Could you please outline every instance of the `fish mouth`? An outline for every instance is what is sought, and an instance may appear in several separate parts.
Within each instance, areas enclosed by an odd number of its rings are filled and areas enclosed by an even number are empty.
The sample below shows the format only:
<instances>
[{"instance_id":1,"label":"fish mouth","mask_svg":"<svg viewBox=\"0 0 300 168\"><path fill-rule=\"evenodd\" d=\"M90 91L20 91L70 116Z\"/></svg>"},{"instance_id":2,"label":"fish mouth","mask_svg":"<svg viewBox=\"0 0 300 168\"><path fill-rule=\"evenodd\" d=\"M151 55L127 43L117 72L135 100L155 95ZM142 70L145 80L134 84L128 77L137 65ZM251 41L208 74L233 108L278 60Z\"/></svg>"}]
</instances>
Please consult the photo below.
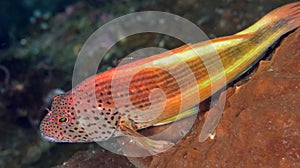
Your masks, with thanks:
<instances>
[{"instance_id":1,"label":"fish mouth","mask_svg":"<svg viewBox=\"0 0 300 168\"><path fill-rule=\"evenodd\" d=\"M41 137L46 140L52 142L57 142L57 140L51 137L47 136L41 131L40 130Z\"/></svg>"},{"instance_id":2,"label":"fish mouth","mask_svg":"<svg viewBox=\"0 0 300 168\"><path fill-rule=\"evenodd\" d=\"M70 141L62 140L58 140L52 137L50 137L46 135L41 131L40 132L41 137L47 141L51 142L60 143L70 143Z\"/></svg>"}]
</instances>

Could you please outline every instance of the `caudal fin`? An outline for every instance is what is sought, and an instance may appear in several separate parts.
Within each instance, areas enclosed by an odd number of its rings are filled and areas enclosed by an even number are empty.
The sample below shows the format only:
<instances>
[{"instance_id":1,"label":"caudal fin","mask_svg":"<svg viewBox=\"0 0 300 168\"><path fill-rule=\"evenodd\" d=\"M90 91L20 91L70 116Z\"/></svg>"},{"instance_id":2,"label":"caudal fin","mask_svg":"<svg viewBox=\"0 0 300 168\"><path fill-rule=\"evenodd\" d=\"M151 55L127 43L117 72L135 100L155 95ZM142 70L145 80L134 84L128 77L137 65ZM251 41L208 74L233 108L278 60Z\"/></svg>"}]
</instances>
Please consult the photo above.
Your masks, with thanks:
<instances>
[{"instance_id":1,"label":"caudal fin","mask_svg":"<svg viewBox=\"0 0 300 168\"><path fill-rule=\"evenodd\" d=\"M283 6L273 10L266 15L258 21L253 25L246 29L236 34L244 34L253 33L266 28L273 29L277 31L279 30L281 33L285 33L297 28L300 26L300 2L295 2Z\"/></svg>"}]
</instances>

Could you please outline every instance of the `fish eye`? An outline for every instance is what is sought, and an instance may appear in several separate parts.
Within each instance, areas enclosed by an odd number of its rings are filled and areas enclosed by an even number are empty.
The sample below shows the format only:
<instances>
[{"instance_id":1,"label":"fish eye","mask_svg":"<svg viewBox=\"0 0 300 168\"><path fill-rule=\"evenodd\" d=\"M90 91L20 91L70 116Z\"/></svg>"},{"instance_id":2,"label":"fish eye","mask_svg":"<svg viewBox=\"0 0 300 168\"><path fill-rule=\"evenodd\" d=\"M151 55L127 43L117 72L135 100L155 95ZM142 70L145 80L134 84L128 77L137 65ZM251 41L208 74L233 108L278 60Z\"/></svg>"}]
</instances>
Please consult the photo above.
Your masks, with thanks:
<instances>
[{"instance_id":1,"label":"fish eye","mask_svg":"<svg viewBox=\"0 0 300 168\"><path fill-rule=\"evenodd\" d=\"M58 117L57 120L60 125L64 125L63 126L68 124L70 120L68 116L69 115L62 115Z\"/></svg>"},{"instance_id":2,"label":"fish eye","mask_svg":"<svg viewBox=\"0 0 300 168\"><path fill-rule=\"evenodd\" d=\"M62 123L67 122L68 119L65 117L63 117L59 119L59 122Z\"/></svg>"}]
</instances>

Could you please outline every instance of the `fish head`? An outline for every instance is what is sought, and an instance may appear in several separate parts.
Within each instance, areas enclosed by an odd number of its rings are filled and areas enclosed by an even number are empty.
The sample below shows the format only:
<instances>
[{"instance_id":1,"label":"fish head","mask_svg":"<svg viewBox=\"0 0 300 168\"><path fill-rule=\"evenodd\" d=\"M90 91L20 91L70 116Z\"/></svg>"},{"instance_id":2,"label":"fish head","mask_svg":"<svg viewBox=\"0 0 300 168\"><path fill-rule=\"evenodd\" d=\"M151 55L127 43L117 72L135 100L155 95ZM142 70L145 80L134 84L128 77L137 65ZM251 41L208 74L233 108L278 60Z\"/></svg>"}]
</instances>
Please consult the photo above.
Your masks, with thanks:
<instances>
[{"instance_id":1,"label":"fish head","mask_svg":"<svg viewBox=\"0 0 300 168\"><path fill-rule=\"evenodd\" d=\"M52 110L48 110L48 114L45 116L41 122L40 126L40 130L42 137L48 141L55 142L87 142L91 141L84 127L82 127L76 119L75 110L73 103L73 98L69 96L63 95L58 95L53 98L51 109Z\"/></svg>"},{"instance_id":2,"label":"fish head","mask_svg":"<svg viewBox=\"0 0 300 168\"><path fill-rule=\"evenodd\" d=\"M102 107L105 105L100 101L95 104L91 102L82 100L85 98L75 96L67 93L68 94L58 95L53 98L51 109L41 122L40 127L40 131L43 138L49 141L54 142L87 142L104 141L108 139L113 136L116 129L119 121L118 112L112 108L106 107Z\"/></svg>"}]
</instances>

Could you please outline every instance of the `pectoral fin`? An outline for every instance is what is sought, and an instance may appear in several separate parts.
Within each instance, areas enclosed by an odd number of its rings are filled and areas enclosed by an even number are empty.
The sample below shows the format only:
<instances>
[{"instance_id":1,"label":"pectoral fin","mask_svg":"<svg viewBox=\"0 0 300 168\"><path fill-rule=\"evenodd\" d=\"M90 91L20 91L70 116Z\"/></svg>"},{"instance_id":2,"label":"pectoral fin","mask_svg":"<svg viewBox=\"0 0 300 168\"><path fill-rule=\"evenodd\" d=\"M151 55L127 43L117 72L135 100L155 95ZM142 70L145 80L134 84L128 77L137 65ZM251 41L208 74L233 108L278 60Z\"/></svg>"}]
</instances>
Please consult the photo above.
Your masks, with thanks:
<instances>
[{"instance_id":1,"label":"pectoral fin","mask_svg":"<svg viewBox=\"0 0 300 168\"><path fill-rule=\"evenodd\" d=\"M146 150L152 155L154 155L165 151L172 147L174 145L172 142L161 140L154 140L146 137L140 134L134 129L134 125L129 121L122 124L120 126L121 130L126 134L130 136L129 138L137 143L138 146L141 147Z\"/></svg>"}]
</instances>

